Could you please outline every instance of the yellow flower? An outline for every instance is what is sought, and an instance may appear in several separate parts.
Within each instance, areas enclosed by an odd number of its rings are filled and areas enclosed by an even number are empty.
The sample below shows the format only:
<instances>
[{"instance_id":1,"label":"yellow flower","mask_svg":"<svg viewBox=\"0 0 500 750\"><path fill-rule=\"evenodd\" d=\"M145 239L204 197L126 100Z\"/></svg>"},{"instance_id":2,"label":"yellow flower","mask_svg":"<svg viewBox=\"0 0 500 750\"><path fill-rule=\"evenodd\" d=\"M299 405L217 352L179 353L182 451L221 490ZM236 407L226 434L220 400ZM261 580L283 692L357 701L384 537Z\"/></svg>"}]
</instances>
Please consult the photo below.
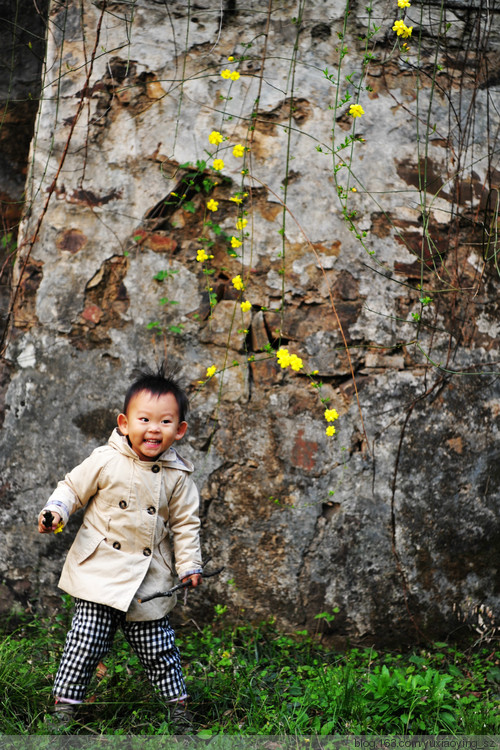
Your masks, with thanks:
<instances>
[{"instance_id":1,"label":"yellow flower","mask_svg":"<svg viewBox=\"0 0 500 750\"><path fill-rule=\"evenodd\" d=\"M241 246L242 244L242 242L235 237L233 235L231 238L231 247L233 248L237 248Z\"/></svg>"},{"instance_id":2,"label":"yellow flower","mask_svg":"<svg viewBox=\"0 0 500 750\"><path fill-rule=\"evenodd\" d=\"M231 80L235 81L239 79L240 75L238 71L233 71L230 75Z\"/></svg>"},{"instance_id":3,"label":"yellow flower","mask_svg":"<svg viewBox=\"0 0 500 750\"><path fill-rule=\"evenodd\" d=\"M196 260L199 262L204 262L204 261L209 259L209 255L207 254L203 248L201 248L197 250L197 255Z\"/></svg>"},{"instance_id":4,"label":"yellow flower","mask_svg":"<svg viewBox=\"0 0 500 750\"><path fill-rule=\"evenodd\" d=\"M217 171L221 171L224 167L224 161L221 159L215 159L212 166L213 166L213 169Z\"/></svg>"},{"instance_id":5,"label":"yellow flower","mask_svg":"<svg viewBox=\"0 0 500 750\"><path fill-rule=\"evenodd\" d=\"M216 372L217 371L217 367L215 365L211 365L213 366L208 367L206 372L206 376L207 378L211 378Z\"/></svg>"},{"instance_id":6,"label":"yellow flower","mask_svg":"<svg viewBox=\"0 0 500 750\"><path fill-rule=\"evenodd\" d=\"M360 104L352 104L349 109L349 113L353 118L360 117L364 114L364 111Z\"/></svg>"},{"instance_id":7,"label":"yellow flower","mask_svg":"<svg viewBox=\"0 0 500 750\"><path fill-rule=\"evenodd\" d=\"M227 80L228 79L231 77L231 71L228 69L224 69L220 74L222 78Z\"/></svg>"},{"instance_id":8,"label":"yellow flower","mask_svg":"<svg viewBox=\"0 0 500 750\"><path fill-rule=\"evenodd\" d=\"M209 143L213 145L217 145L223 142L223 137L221 133L217 131L213 130L209 135L208 137Z\"/></svg>"},{"instance_id":9,"label":"yellow flower","mask_svg":"<svg viewBox=\"0 0 500 750\"><path fill-rule=\"evenodd\" d=\"M324 418L325 416L326 421L331 422L335 421L338 417L339 416L336 410L334 409L326 409L324 413Z\"/></svg>"},{"instance_id":10,"label":"yellow flower","mask_svg":"<svg viewBox=\"0 0 500 750\"><path fill-rule=\"evenodd\" d=\"M244 201L243 200L241 197L237 196L234 196L229 198L230 201L234 202L239 205L240 204Z\"/></svg>"},{"instance_id":11,"label":"yellow flower","mask_svg":"<svg viewBox=\"0 0 500 750\"><path fill-rule=\"evenodd\" d=\"M63 531L64 525L63 521L61 520L58 524L54 530L53 534L59 533Z\"/></svg>"},{"instance_id":12,"label":"yellow flower","mask_svg":"<svg viewBox=\"0 0 500 750\"><path fill-rule=\"evenodd\" d=\"M406 8L411 6L411 2L410 4L409 0L398 0L398 7L401 8Z\"/></svg>"},{"instance_id":13,"label":"yellow flower","mask_svg":"<svg viewBox=\"0 0 500 750\"><path fill-rule=\"evenodd\" d=\"M290 363L290 355L287 348L280 348L276 354L278 362L282 368L288 367Z\"/></svg>"},{"instance_id":14,"label":"yellow flower","mask_svg":"<svg viewBox=\"0 0 500 750\"><path fill-rule=\"evenodd\" d=\"M396 32L398 36L402 36L403 39L410 37L412 33L413 27L407 27L402 19L398 19L400 20L395 21L394 26L393 24L392 30Z\"/></svg>"},{"instance_id":15,"label":"yellow flower","mask_svg":"<svg viewBox=\"0 0 500 750\"><path fill-rule=\"evenodd\" d=\"M207 202L206 207L209 211L215 212L219 209L218 208L219 203L213 199L211 199Z\"/></svg>"},{"instance_id":16,"label":"yellow flower","mask_svg":"<svg viewBox=\"0 0 500 750\"><path fill-rule=\"evenodd\" d=\"M240 305L241 308L243 312L246 312L250 310L252 306L251 302L247 300L244 300Z\"/></svg>"},{"instance_id":17,"label":"yellow flower","mask_svg":"<svg viewBox=\"0 0 500 750\"><path fill-rule=\"evenodd\" d=\"M232 279L232 283L236 290L240 291L244 290L245 287L240 275L238 275L233 278Z\"/></svg>"},{"instance_id":18,"label":"yellow flower","mask_svg":"<svg viewBox=\"0 0 500 750\"><path fill-rule=\"evenodd\" d=\"M227 58L229 62L235 61L233 60L235 59L234 56L230 55L232 56L230 56Z\"/></svg>"},{"instance_id":19,"label":"yellow flower","mask_svg":"<svg viewBox=\"0 0 500 750\"><path fill-rule=\"evenodd\" d=\"M233 155L236 157L241 157L243 156L245 152L245 148L244 146L240 144L236 144L233 149Z\"/></svg>"},{"instance_id":20,"label":"yellow flower","mask_svg":"<svg viewBox=\"0 0 500 750\"><path fill-rule=\"evenodd\" d=\"M335 434L336 430L334 426L332 425L330 426L328 426L325 431L327 436L332 436Z\"/></svg>"},{"instance_id":21,"label":"yellow flower","mask_svg":"<svg viewBox=\"0 0 500 750\"><path fill-rule=\"evenodd\" d=\"M245 228L248 222L247 219L243 218L238 218L237 222L236 223L236 228L237 230L241 230Z\"/></svg>"},{"instance_id":22,"label":"yellow flower","mask_svg":"<svg viewBox=\"0 0 500 750\"><path fill-rule=\"evenodd\" d=\"M289 363L291 367L294 371L298 371L303 368L303 363L301 358L294 354L292 354L291 356L290 354L290 359Z\"/></svg>"}]
</instances>

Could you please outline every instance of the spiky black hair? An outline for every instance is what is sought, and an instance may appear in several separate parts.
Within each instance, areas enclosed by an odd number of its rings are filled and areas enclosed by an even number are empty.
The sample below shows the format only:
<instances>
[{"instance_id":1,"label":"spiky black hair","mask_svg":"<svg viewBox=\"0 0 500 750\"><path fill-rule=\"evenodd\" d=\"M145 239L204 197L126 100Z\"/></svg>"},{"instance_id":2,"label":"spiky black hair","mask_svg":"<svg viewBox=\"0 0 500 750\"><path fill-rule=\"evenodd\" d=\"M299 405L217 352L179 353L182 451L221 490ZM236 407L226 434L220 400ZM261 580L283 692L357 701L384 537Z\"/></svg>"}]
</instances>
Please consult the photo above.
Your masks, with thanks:
<instances>
[{"instance_id":1,"label":"spiky black hair","mask_svg":"<svg viewBox=\"0 0 500 750\"><path fill-rule=\"evenodd\" d=\"M170 393L174 396L178 404L179 416L179 421L182 422L186 420L189 404L187 394L181 386L178 379L173 371L168 368L165 362L162 362L156 370L147 367L135 372L135 379L128 389L125 396L124 402L123 413L126 415L131 399L140 392L146 391L157 397Z\"/></svg>"}]
</instances>

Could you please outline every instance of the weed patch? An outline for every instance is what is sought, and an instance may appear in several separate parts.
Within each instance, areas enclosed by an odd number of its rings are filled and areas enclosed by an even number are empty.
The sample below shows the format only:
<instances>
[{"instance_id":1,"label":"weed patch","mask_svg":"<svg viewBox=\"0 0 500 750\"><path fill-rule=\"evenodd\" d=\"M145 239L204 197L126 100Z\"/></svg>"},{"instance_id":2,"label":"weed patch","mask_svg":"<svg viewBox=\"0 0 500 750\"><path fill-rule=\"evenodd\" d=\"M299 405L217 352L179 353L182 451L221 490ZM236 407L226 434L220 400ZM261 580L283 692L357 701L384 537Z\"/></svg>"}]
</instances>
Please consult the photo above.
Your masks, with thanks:
<instances>
[{"instance_id":1,"label":"weed patch","mask_svg":"<svg viewBox=\"0 0 500 750\"><path fill-rule=\"evenodd\" d=\"M491 735L500 734L499 694L500 690L500 651L490 645L462 650L444 642L405 654L354 647L343 654L324 647L303 631L290 635L280 632L272 621L256 625L223 623L221 613L211 625L199 630L180 629L178 639L196 723L194 732L202 736L221 734L259 735L402 734L442 734ZM51 687L62 648L68 616L67 610L50 622L37 618L4 635L0 648L0 693L3 709L0 719L1 734L51 734L43 720L51 704ZM120 633L110 654L97 671L79 717L70 730L73 734L157 735L174 733L160 698L153 694L139 661Z\"/></svg>"}]
</instances>

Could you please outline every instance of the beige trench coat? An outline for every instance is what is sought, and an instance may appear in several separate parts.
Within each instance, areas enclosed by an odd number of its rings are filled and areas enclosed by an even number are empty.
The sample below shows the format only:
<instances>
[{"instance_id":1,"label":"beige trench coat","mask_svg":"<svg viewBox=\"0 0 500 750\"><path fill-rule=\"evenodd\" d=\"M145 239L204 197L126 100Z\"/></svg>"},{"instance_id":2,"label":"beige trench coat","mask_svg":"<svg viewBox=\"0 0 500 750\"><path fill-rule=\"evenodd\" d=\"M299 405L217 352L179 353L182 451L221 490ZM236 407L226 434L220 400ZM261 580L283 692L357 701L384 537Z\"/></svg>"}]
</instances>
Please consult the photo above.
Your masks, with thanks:
<instances>
[{"instance_id":1,"label":"beige trench coat","mask_svg":"<svg viewBox=\"0 0 500 750\"><path fill-rule=\"evenodd\" d=\"M114 430L106 446L98 448L60 482L44 508L59 513L65 525L71 513L86 506L83 522L68 553L59 582L60 588L75 597L107 605L127 613L126 620L138 621L160 619L175 606L176 597L159 598L143 605L136 600L158 591L168 591L175 583L170 540L172 535L177 575L182 578L201 569L199 502L198 492L190 475L193 470L192 463L183 460L172 447L153 462L141 461L129 445L127 439Z\"/></svg>"}]
</instances>

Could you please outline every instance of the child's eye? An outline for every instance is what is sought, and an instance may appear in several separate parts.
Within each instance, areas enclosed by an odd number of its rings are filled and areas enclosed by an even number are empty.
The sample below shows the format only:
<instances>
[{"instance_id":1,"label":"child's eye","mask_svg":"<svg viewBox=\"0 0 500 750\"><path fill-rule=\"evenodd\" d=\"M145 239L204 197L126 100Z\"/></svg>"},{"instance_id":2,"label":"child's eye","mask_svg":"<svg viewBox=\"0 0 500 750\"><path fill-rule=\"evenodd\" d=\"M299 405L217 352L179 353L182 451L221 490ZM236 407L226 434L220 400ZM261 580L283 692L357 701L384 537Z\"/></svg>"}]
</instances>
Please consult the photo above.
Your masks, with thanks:
<instances>
[{"instance_id":1,"label":"child's eye","mask_svg":"<svg viewBox=\"0 0 500 750\"><path fill-rule=\"evenodd\" d=\"M147 422L149 421L148 418L144 417L140 417L142 418L139 418L141 422Z\"/></svg>"}]
</instances>

